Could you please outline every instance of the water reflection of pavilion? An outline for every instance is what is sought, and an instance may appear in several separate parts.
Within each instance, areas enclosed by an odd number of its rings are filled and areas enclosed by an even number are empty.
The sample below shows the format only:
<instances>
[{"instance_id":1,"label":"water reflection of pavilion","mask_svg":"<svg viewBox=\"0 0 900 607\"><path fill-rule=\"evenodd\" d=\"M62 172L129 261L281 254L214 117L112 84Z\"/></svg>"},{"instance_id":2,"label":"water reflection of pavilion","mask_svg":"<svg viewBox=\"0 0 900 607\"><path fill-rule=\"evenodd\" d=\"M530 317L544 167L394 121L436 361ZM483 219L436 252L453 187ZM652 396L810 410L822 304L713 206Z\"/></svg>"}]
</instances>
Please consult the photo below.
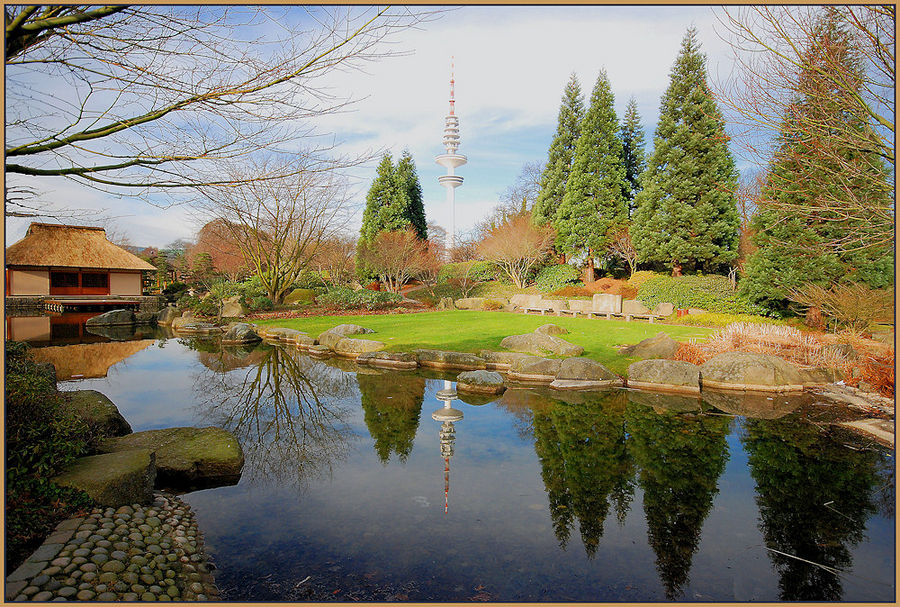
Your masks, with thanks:
<instances>
[{"instance_id":1,"label":"water reflection of pavilion","mask_svg":"<svg viewBox=\"0 0 900 607\"><path fill-rule=\"evenodd\" d=\"M37 362L49 362L54 365L58 380L65 380L78 377L89 378L95 378L106 377L110 368L115 365L155 343L153 339L131 341L75 344L34 348L30 351L30 356Z\"/></svg>"}]
</instances>

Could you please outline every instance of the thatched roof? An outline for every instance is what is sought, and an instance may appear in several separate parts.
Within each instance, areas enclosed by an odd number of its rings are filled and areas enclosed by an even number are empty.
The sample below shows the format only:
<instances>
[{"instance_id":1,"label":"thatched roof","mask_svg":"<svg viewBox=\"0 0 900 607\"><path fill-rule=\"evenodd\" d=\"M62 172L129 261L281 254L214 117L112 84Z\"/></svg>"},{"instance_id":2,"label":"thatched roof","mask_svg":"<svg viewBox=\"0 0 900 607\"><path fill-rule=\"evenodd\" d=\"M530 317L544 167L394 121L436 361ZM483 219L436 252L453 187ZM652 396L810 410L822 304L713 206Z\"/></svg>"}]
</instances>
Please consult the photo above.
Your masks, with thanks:
<instances>
[{"instance_id":1,"label":"thatched roof","mask_svg":"<svg viewBox=\"0 0 900 607\"><path fill-rule=\"evenodd\" d=\"M90 268L121 270L155 270L155 267L108 241L104 228L32 223L23 239L6 248L6 266L36 266Z\"/></svg>"}]
</instances>

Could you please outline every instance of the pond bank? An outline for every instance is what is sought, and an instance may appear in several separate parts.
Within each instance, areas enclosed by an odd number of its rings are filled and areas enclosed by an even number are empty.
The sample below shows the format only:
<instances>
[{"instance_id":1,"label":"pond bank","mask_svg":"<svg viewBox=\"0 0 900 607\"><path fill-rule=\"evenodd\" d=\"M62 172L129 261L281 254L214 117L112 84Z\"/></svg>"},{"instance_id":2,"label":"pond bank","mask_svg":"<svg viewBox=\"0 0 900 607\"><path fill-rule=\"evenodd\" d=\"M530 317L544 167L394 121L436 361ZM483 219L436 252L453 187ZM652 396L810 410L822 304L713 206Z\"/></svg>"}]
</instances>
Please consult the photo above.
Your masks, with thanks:
<instances>
[{"instance_id":1,"label":"pond bank","mask_svg":"<svg viewBox=\"0 0 900 607\"><path fill-rule=\"evenodd\" d=\"M88 516L70 519L59 524L53 534L17 569L7 577L5 600L10 601L51 601L59 599L87 601L191 601L218 600L219 595L204 548L203 539L190 506L174 495L157 492L151 506L137 505L92 510Z\"/></svg>"}]
</instances>

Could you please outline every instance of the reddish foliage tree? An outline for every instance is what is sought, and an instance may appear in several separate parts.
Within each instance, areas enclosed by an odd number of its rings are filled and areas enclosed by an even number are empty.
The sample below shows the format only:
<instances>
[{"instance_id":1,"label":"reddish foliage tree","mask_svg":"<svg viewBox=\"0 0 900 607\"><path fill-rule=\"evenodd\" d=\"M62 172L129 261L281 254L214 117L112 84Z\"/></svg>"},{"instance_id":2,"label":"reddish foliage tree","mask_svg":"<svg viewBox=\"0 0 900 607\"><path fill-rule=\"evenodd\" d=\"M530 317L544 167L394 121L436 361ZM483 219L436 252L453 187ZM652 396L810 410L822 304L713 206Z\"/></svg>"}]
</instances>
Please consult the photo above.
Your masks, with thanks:
<instances>
[{"instance_id":1,"label":"reddish foliage tree","mask_svg":"<svg viewBox=\"0 0 900 607\"><path fill-rule=\"evenodd\" d=\"M249 269L238 245L232 237L232 232L222 219L215 219L205 224L197 234L196 243L189 251L189 257L194 257L200 254L208 254L212 262L215 272L226 275L231 281L236 281L248 274Z\"/></svg>"},{"instance_id":2,"label":"reddish foliage tree","mask_svg":"<svg viewBox=\"0 0 900 607\"><path fill-rule=\"evenodd\" d=\"M529 212L511 217L504 222L489 230L477 249L482 257L495 263L506 273L518 288L523 288L530 270L546 257L550 250L553 239L552 228L533 226Z\"/></svg>"}]
</instances>

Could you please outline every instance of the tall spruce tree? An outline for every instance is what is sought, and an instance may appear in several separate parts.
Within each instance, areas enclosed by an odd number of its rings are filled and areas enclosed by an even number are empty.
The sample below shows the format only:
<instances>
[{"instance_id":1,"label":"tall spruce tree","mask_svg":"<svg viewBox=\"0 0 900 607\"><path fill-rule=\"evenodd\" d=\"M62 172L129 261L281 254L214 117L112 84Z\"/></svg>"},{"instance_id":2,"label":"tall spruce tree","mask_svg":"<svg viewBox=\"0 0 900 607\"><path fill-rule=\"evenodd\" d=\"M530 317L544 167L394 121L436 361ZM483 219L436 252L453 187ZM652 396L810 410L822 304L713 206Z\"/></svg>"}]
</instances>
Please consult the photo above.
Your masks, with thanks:
<instances>
[{"instance_id":1,"label":"tall spruce tree","mask_svg":"<svg viewBox=\"0 0 900 607\"><path fill-rule=\"evenodd\" d=\"M360 233L361 240L367 242L373 242L378 233L384 229L382 210L391 206L394 195L394 168L391 155L387 152L382 158L376 170L376 176L371 185L367 194Z\"/></svg>"},{"instance_id":2,"label":"tall spruce tree","mask_svg":"<svg viewBox=\"0 0 900 607\"><path fill-rule=\"evenodd\" d=\"M722 264L732 261L737 255L739 217L736 206L737 175L734 160L729 150L723 117L707 84L705 55L701 53L696 30L692 28L687 31L670 75L670 83L662 98L659 121L655 132L653 153L641 178L643 189L636 197L636 205L631 232L634 246L642 262L661 262L671 267L673 276L681 275L683 266L711 272Z\"/></svg>"},{"instance_id":3,"label":"tall spruce tree","mask_svg":"<svg viewBox=\"0 0 900 607\"><path fill-rule=\"evenodd\" d=\"M427 227L422 190L413 158L408 150L404 150L394 172L395 186L395 194L399 200L397 205L402 217L411 225L421 240L427 240Z\"/></svg>"},{"instance_id":4,"label":"tall spruce tree","mask_svg":"<svg viewBox=\"0 0 900 607\"><path fill-rule=\"evenodd\" d=\"M625 168L625 174L628 187L626 194L629 204L629 217L634 211L634 198L641 188L640 183L640 177L646 166L645 137L636 102L632 96L628 102L623 119L621 135L623 147L623 160Z\"/></svg>"},{"instance_id":5,"label":"tall spruce tree","mask_svg":"<svg viewBox=\"0 0 900 607\"><path fill-rule=\"evenodd\" d=\"M548 152L548 159L541 177L541 186L532 213L533 222L538 226L553 222L557 210L563 199L584 115L583 98L580 85L574 72L565 87L562 102L559 110L557 130Z\"/></svg>"},{"instance_id":6,"label":"tall spruce tree","mask_svg":"<svg viewBox=\"0 0 900 607\"><path fill-rule=\"evenodd\" d=\"M591 95L590 104L583 120L563 198L552 224L556 231L556 250L569 255L585 255L587 259L587 280L593 280L593 255L607 245L609 232L627 219L626 176L618 122L614 109L614 98L606 72L601 70Z\"/></svg>"},{"instance_id":7,"label":"tall spruce tree","mask_svg":"<svg viewBox=\"0 0 900 607\"><path fill-rule=\"evenodd\" d=\"M790 291L808 282L826 286L837 281L861 282L873 288L885 288L893 283L893 257L891 244L863 246L865 220L851 219L841 212L842 202L869 205L873 214L889 207L891 199L886 168L874 148L867 153L847 142L865 138L872 131L866 117L847 109L857 107L846 99L861 90L864 73L850 37L840 25L838 13L828 11L819 24L806 50L807 66L798 76L797 97L782 122L777 144L761 194L760 209L751 222L754 243L758 248L748 260L741 290L752 300L779 312L788 309ZM847 88L846 83L856 83L856 91ZM822 179L821 175L834 175L833 179ZM843 247L835 247L834 243L843 241ZM819 69L827 63L829 70Z\"/></svg>"}]
</instances>

